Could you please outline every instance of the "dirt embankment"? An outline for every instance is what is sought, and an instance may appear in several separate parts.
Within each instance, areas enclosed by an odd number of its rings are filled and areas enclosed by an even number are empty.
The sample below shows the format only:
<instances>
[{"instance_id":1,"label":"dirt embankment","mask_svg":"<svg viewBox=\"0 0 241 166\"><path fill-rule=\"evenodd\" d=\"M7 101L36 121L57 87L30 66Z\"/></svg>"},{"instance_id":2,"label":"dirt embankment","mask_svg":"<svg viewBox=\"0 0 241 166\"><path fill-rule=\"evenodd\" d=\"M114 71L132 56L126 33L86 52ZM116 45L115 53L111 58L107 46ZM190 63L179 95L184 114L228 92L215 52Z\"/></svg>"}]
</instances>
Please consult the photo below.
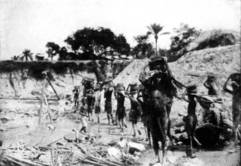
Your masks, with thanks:
<instances>
[{"instance_id":1,"label":"dirt embankment","mask_svg":"<svg viewBox=\"0 0 241 166\"><path fill-rule=\"evenodd\" d=\"M10 80L10 73L1 74L0 77L0 85L1 83L0 92L0 97L7 98L17 97L24 98L30 98L35 97L30 93L34 90L40 90L43 85L43 81L38 80L38 81L32 78L28 78L23 80L21 77L21 73L16 71L17 72L12 72L12 77ZM84 77L88 77L95 78L94 74L87 73L85 72L75 74L71 75L72 74L59 75L53 74L55 81L51 81L59 96L64 96L68 94L72 95L72 91L75 85L76 86L81 86L81 82ZM50 86L48 87L49 97L50 98L56 98L56 97L53 90L52 90ZM82 87L80 88L83 89Z\"/></svg>"},{"instance_id":2,"label":"dirt embankment","mask_svg":"<svg viewBox=\"0 0 241 166\"><path fill-rule=\"evenodd\" d=\"M231 73L240 71L240 43L235 45L225 46L205 49L201 50L188 52L176 61L172 63L169 63L170 68L174 75L176 79L185 84L196 84L200 93L203 94L207 94L207 89L202 85L207 77L207 74L211 72L217 76L217 80L220 96L224 97L225 109L230 111L231 105L231 96L228 95L222 92L222 87L224 83L227 78ZM127 87L129 83L139 83L139 75L148 63L149 59L145 59L141 60L135 60L130 64L115 78L114 83L123 83ZM186 114L187 102L179 100L175 100L172 109L171 118L175 121L179 118L177 114Z\"/></svg>"},{"instance_id":3,"label":"dirt embankment","mask_svg":"<svg viewBox=\"0 0 241 166\"><path fill-rule=\"evenodd\" d=\"M206 77L208 73L212 73L216 75L217 76L218 86L221 88L227 78L231 73L240 71L240 44L236 44L236 45L227 46L212 48L205 49L197 51L190 52L186 54L175 62L170 64L171 69L177 79L186 84L194 83L200 85L201 87L201 85L206 78Z\"/></svg>"}]
</instances>

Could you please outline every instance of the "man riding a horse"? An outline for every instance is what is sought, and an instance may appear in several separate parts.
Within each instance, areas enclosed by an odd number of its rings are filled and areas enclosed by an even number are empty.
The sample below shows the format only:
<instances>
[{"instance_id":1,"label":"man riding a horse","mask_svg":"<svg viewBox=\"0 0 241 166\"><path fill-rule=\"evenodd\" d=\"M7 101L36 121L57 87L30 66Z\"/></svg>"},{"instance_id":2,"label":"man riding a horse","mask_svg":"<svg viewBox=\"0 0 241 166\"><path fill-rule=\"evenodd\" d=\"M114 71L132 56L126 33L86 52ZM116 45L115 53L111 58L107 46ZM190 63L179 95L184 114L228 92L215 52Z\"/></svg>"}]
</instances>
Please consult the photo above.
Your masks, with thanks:
<instances>
[{"instance_id":1,"label":"man riding a horse","mask_svg":"<svg viewBox=\"0 0 241 166\"><path fill-rule=\"evenodd\" d=\"M162 141L162 152L163 158L162 162L166 161L165 160L166 136L168 135L171 141L170 129L171 123L169 117L174 96L177 96L177 88L185 87L175 79L172 74L168 66L166 59L162 57L153 57L149 63L149 67L150 71L154 73L150 77L146 79L143 75L140 75L140 81L149 94L150 102L147 109L149 109L151 126L150 125L154 151L158 159L158 162L160 162L158 141Z\"/></svg>"}]
</instances>

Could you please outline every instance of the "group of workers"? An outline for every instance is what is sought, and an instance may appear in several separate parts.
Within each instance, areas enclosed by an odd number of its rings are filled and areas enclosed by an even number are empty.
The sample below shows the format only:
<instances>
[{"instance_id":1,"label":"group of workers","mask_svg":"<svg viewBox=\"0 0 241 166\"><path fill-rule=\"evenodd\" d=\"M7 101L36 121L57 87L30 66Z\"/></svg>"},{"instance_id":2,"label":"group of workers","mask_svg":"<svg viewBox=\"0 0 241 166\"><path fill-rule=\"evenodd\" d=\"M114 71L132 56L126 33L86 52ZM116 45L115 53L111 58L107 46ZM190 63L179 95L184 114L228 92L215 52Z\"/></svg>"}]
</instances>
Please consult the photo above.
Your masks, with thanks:
<instances>
[{"instance_id":1,"label":"group of workers","mask_svg":"<svg viewBox=\"0 0 241 166\"><path fill-rule=\"evenodd\" d=\"M210 111L215 105L215 103L222 103L222 99L220 98L217 83L217 77L212 74L208 75L206 80L203 85L207 88L208 92L206 96L199 95L197 85L184 85L175 79L168 66L166 59L162 57L155 57L148 63L149 71L143 71L140 75L139 80L142 85L130 84L127 89L123 84L120 83L114 86L112 81L99 82L94 86L94 80L89 80L87 79L83 81L84 89L81 107L82 113L87 112L86 116L90 121L94 109L97 116L97 122L100 123L100 116L102 92L105 100L104 105L104 109L107 115L108 124L119 124L122 132L127 125L126 120L127 116L132 125L133 136L136 136L136 131L140 132L140 130L136 129L137 122L141 120L146 128L146 132L149 139L152 138L152 142L155 153L158 157L158 141L162 141L165 145L166 135L170 138L170 142L172 138L170 132L171 122L169 117L174 97L188 101L187 114L183 119L185 130L187 134L189 142L189 148L187 151L187 156L193 157L192 146L194 140L199 143L195 135L195 131L198 124L198 119L196 114L197 108L197 103L199 103L206 111L203 119L204 123L210 123L220 128L217 118L219 116L216 112ZM240 136L239 129L240 128L241 94L240 86L241 80L241 73L234 73L229 76L224 85L223 90L233 95L232 102L233 100L232 108L233 132L236 145ZM74 95L74 101L76 108L79 104L79 88L73 89ZM116 113L113 117L112 99L112 95L114 95L117 102ZM128 115L125 105L125 100L127 97L130 101L131 108ZM182 97L178 96L177 90L185 88L186 96ZM86 125L82 128L86 133Z\"/></svg>"}]
</instances>

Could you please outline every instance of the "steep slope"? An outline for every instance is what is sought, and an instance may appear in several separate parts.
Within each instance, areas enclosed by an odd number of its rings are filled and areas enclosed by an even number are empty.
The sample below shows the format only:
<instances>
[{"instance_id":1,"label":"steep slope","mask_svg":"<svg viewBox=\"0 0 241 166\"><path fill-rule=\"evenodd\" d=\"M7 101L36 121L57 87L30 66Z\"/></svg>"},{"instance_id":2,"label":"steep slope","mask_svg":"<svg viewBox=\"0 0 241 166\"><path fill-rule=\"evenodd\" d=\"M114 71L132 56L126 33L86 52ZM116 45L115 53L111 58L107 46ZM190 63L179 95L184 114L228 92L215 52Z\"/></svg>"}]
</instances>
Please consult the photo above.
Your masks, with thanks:
<instances>
[{"instance_id":1,"label":"steep slope","mask_svg":"<svg viewBox=\"0 0 241 166\"><path fill-rule=\"evenodd\" d=\"M201 85L206 78L206 77L208 73L212 73L216 75L218 79L217 79L219 87L220 88L221 88L227 78L231 73L240 71L240 45L238 44L236 45L220 47L205 49L197 51L190 52L186 54L175 62L174 63L170 63L170 67L174 74L177 79L186 84L194 83L198 85Z\"/></svg>"},{"instance_id":2,"label":"steep slope","mask_svg":"<svg viewBox=\"0 0 241 166\"><path fill-rule=\"evenodd\" d=\"M123 83L126 88L130 83L138 83L139 85L139 76L143 69L148 63L149 59L145 58L147 59L136 59L131 62L123 71L119 73L115 79L113 80L114 84L121 83Z\"/></svg>"},{"instance_id":3,"label":"steep slope","mask_svg":"<svg viewBox=\"0 0 241 166\"><path fill-rule=\"evenodd\" d=\"M240 44L235 45L205 49L197 51L190 52L186 54L175 62L169 64L171 70L176 79L185 84L197 84L199 93L207 94L207 89L204 88L203 83L207 76L207 74L211 72L217 76L218 85L221 95L224 99L224 105L223 109L228 110L229 118L231 118L230 109L231 111L231 96L222 92L222 87L224 83L227 78L231 73L240 71ZM143 69L148 63L148 58L143 60L135 60L128 65L116 78L113 83L123 83L127 88L127 84L136 82L139 83L139 75ZM178 114L186 115L186 110L187 104L185 101L177 100L175 99L172 109L171 115L171 119L175 122L179 121L182 119Z\"/></svg>"}]
</instances>

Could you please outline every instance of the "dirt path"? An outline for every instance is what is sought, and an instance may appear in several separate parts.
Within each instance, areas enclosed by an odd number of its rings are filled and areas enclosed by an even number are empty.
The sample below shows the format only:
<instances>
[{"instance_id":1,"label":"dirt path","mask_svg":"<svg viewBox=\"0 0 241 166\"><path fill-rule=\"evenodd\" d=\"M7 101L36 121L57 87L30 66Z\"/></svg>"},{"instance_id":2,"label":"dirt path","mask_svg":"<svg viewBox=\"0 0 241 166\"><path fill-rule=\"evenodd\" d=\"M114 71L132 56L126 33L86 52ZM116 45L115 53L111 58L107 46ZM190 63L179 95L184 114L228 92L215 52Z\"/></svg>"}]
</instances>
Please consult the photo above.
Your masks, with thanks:
<instances>
[{"instance_id":1,"label":"dirt path","mask_svg":"<svg viewBox=\"0 0 241 166\"><path fill-rule=\"evenodd\" d=\"M184 151L168 151L167 154L168 162L169 166L175 166L186 163L191 164L194 166L240 166L240 148L236 150L239 150L235 153L229 152L233 150L233 148L227 148L227 149L220 151L209 151L201 150L195 153L196 157L197 158L192 159L188 159L184 156L186 155ZM144 153L142 159L141 157L141 162L143 166L149 166L149 164L153 162L155 158L154 153L152 149L150 149Z\"/></svg>"},{"instance_id":2,"label":"dirt path","mask_svg":"<svg viewBox=\"0 0 241 166\"><path fill-rule=\"evenodd\" d=\"M26 104L22 104L22 109L20 103L18 106L18 110L13 110L12 105L8 103L11 107L6 111L2 111L0 115L8 118L8 121L6 122L1 121L1 127L0 136L4 141L3 147L7 147L11 144L18 142L23 142L27 145L38 146L45 146L50 143L54 141L62 138L66 135L74 135L72 128L80 129L81 126L77 118L73 115L74 119L70 119L66 117L60 117L53 125L57 128L54 130L50 130L47 125L49 124L37 125L36 109L36 105L30 103ZM240 149L237 149L238 152L230 153L231 147L230 147L220 151L207 151L201 150L196 153L197 158L188 160L184 157L186 152L182 151L168 151L169 166L176 166L183 165L186 163L190 165L205 166L239 166L240 158ZM101 113L101 124L99 125L95 122L89 122L89 134L95 137L95 144L107 144L113 141L118 141L122 138L131 139L131 124L127 122L127 127L122 135L118 126L107 125L106 113ZM142 154L139 161L143 166L147 166L155 159L153 150L149 148ZM142 143L146 144L147 142L143 141L145 138L144 130L141 123L139 124L141 135L138 135L138 140L142 140ZM2 107L2 110L7 109L6 107Z\"/></svg>"}]
</instances>

